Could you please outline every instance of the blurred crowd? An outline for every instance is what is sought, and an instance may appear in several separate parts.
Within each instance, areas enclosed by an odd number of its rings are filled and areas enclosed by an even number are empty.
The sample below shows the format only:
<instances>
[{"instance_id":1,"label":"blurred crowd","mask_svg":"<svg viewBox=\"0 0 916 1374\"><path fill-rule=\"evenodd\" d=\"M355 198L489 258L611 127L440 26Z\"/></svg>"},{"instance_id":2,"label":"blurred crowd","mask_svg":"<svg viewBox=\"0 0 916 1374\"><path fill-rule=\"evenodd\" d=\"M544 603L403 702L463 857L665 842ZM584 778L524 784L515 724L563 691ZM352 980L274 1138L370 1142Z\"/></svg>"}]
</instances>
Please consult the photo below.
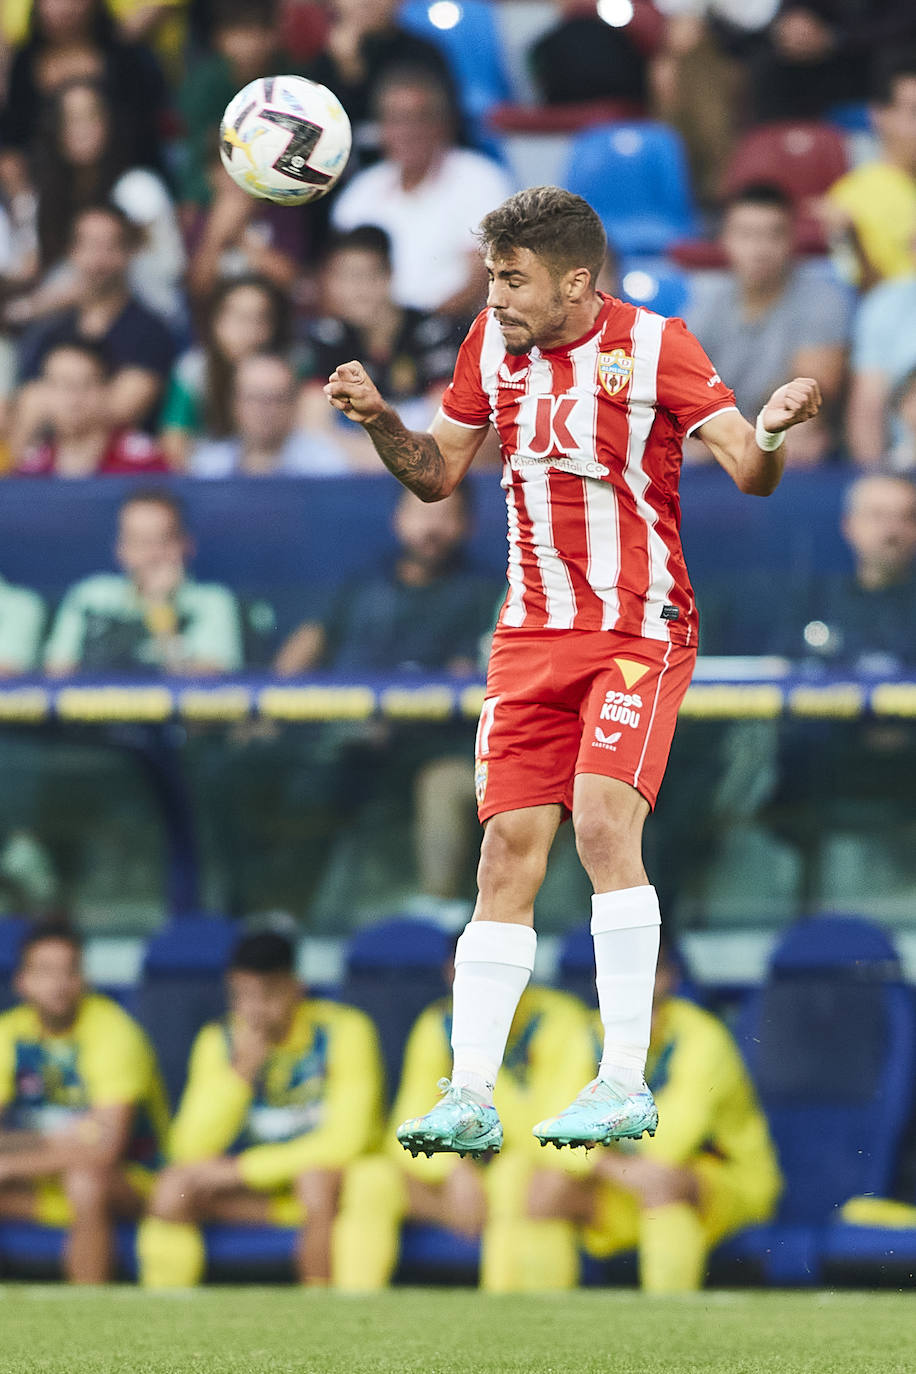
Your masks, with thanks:
<instances>
[{"instance_id":1,"label":"blurred crowd","mask_svg":"<svg viewBox=\"0 0 916 1374\"><path fill-rule=\"evenodd\" d=\"M328 411L319 388L336 363L358 354L410 424L423 425L433 412L467 324L484 301L485 278L472 234L481 217L515 188L518 178L499 127L514 127L505 106L481 113L476 93L429 25L425 37L392 0L10 0L3 9L0 102L0 471L33 476L180 471L203 477L372 471L378 463L364 435ZM916 17L906 0L783 0L560 1L522 53L537 104L522 111L568 132L611 117L662 121L683 141L700 232L693 241L663 244L680 275L685 316L750 414L777 382L795 370L818 377L826 402L822 423L793 432L789 461L911 469L916 463L916 247ZM255 201L233 185L218 163L218 124L227 101L246 82L282 70L324 81L341 97L355 128L354 153L343 181L325 201L296 209ZM811 166L807 183L745 152L765 128L784 131ZM525 0L503 0L493 11L522 13ZM616 265L609 261L605 284L616 290Z\"/></svg>"}]
</instances>

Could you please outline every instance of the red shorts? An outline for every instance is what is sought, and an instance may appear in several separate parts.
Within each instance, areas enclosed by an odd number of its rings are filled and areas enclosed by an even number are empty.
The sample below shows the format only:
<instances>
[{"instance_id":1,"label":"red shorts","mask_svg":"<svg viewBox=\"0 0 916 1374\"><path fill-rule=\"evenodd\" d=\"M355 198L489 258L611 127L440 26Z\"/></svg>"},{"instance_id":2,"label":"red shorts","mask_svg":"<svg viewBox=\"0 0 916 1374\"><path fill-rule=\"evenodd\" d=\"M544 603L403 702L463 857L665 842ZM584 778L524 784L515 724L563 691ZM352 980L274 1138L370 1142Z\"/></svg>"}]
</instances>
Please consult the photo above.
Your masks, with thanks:
<instances>
[{"instance_id":1,"label":"red shorts","mask_svg":"<svg viewBox=\"0 0 916 1374\"><path fill-rule=\"evenodd\" d=\"M637 789L653 808L667 763L678 711L694 670L697 649L608 631L500 629L495 634L489 665L486 696L477 732L475 777L479 816L482 822L497 813L557 802L571 812L575 776L580 773L598 774L622 780Z\"/></svg>"}]
</instances>

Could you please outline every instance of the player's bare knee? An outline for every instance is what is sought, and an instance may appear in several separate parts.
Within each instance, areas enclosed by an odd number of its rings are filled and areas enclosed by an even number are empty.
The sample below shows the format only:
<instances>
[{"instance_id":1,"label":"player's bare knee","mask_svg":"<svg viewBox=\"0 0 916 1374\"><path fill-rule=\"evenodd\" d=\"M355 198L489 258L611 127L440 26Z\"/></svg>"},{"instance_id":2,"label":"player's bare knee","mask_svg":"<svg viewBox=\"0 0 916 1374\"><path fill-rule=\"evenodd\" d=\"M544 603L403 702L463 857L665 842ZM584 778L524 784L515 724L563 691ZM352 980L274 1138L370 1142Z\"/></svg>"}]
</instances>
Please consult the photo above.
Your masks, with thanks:
<instances>
[{"instance_id":1,"label":"player's bare knee","mask_svg":"<svg viewBox=\"0 0 916 1374\"><path fill-rule=\"evenodd\" d=\"M77 1216L89 1213L95 1213L107 1211L110 1205L115 1183L114 1166L101 1164L81 1164L65 1171L62 1176L62 1186L72 1209Z\"/></svg>"},{"instance_id":2,"label":"player's bare knee","mask_svg":"<svg viewBox=\"0 0 916 1374\"><path fill-rule=\"evenodd\" d=\"M318 1217L333 1217L337 1212L341 1191L343 1174L341 1170L325 1169L308 1170L296 1178L294 1186L297 1197L312 1220Z\"/></svg>"},{"instance_id":3,"label":"player's bare knee","mask_svg":"<svg viewBox=\"0 0 916 1374\"><path fill-rule=\"evenodd\" d=\"M536 892L546 869L546 855L537 839L516 816L498 816L489 821L483 840L478 871L478 885L482 895L507 888L530 888Z\"/></svg>"},{"instance_id":4,"label":"player's bare knee","mask_svg":"<svg viewBox=\"0 0 916 1374\"><path fill-rule=\"evenodd\" d=\"M159 1176L150 1203L150 1213L163 1220L176 1221L186 1221L192 1219L200 1200L199 1182L193 1166L174 1165L165 1169Z\"/></svg>"},{"instance_id":5,"label":"player's bare knee","mask_svg":"<svg viewBox=\"0 0 916 1374\"><path fill-rule=\"evenodd\" d=\"M644 1184L638 1189L639 1200L643 1208L652 1209L682 1203L697 1205L697 1187L692 1175L685 1169L672 1168L663 1172L658 1172L651 1181Z\"/></svg>"},{"instance_id":6,"label":"player's bare knee","mask_svg":"<svg viewBox=\"0 0 916 1374\"><path fill-rule=\"evenodd\" d=\"M577 852L585 870L594 881L596 876L609 868L628 863L640 857L642 823L627 815L612 811L584 811L574 819Z\"/></svg>"}]
</instances>

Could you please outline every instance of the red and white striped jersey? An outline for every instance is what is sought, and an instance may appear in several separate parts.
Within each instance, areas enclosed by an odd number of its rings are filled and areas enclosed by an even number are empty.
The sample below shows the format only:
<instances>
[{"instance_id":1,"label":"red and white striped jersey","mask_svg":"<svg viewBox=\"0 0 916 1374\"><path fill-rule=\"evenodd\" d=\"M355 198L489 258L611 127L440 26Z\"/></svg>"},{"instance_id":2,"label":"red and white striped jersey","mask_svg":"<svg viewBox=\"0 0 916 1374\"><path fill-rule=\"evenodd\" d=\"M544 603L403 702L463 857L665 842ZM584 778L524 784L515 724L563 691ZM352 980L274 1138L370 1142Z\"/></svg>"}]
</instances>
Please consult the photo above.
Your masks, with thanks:
<instances>
[{"instance_id":1,"label":"red and white striped jersey","mask_svg":"<svg viewBox=\"0 0 916 1374\"><path fill-rule=\"evenodd\" d=\"M679 480L684 436L718 413L735 408L735 398L684 324L606 296L598 318L587 336L559 349L514 356L507 354L496 319L488 309L478 316L460 350L454 376L442 400L443 414L455 424L476 428L493 423L500 437L508 512L508 593L499 624L508 627L609 630L681 644L696 643L697 612L680 542Z\"/></svg>"}]
</instances>

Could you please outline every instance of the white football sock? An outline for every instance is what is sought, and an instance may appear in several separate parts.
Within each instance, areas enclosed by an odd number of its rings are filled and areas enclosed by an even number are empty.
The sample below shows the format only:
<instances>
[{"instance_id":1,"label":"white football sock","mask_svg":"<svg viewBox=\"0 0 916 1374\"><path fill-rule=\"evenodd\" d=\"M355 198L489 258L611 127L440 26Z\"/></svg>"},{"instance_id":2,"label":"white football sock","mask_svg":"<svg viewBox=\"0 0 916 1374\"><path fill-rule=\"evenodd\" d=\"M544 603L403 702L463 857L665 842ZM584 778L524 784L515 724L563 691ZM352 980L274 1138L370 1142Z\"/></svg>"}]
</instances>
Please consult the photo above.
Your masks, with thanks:
<instances>
[{"instance_id":1,"label":"white football sock","mask_svg":"<svg viewBox=\"0 0 916 1374\"><path fill-rule=\"evenodd\" d=\"M650 1039L653 992L659 945L660 912L656 891L651 884L593 895L591 929L595 946L596 976L600 1014L604 1030L604 1047L598 1077L628 1095L639 1090L644 1080L646 1057Z\"/></svg>"},{"instance_id":2,"label":"white football sock","mask_svg":"<svg viewBox=\"0 0 916 1374\"><path fill-rule=\"evenodd\" d=\"M530 927L512 923L473 921L467 925L456 945L451 1040L454 1058L452 1085L470 1089L490 1103L515 1011L533 970L536 950L536 934Z\"/></svg>"}]
</instances>

